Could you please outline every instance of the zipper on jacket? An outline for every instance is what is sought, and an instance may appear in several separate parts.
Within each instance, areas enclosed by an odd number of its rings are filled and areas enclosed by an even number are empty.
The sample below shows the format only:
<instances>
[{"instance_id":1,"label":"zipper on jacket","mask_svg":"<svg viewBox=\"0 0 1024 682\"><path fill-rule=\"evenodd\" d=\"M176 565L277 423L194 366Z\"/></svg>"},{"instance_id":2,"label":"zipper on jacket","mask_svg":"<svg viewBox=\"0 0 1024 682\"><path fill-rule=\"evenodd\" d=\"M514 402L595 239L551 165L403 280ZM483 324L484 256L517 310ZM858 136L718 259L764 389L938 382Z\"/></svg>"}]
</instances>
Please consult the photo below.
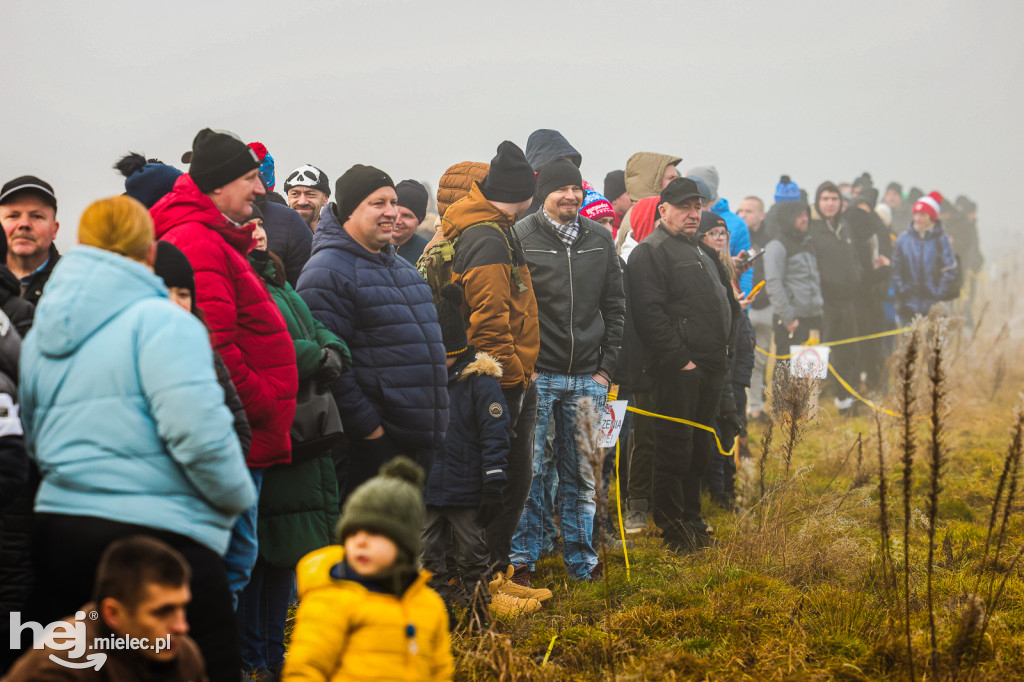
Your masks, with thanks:
<instances>
[{"instance_id":1,"label":"zipper on jacket","mask_svg":"<svg viewBox=\"0 0 1024 682\"><path fill-rule=\"evenodd\" d=\"M537 249L524 249L524 253L544 253L557 254L558 252L557 250Z\"/></svg>"},{"instance_id":2,"label":"zipper on jacket","mask_svg":"<svg viewBox=\"0 0 1024 682\"><path fill-rule=\"evenodd\" d=\"M570 354L567 373L572 373L574 354L574 347L575 343L573 327L574 321L574 295L573 278L571 260L571 246L565 243L568 264L570 292L570 316L569 321L570 343Z\"/></svg>"}]
</instances>

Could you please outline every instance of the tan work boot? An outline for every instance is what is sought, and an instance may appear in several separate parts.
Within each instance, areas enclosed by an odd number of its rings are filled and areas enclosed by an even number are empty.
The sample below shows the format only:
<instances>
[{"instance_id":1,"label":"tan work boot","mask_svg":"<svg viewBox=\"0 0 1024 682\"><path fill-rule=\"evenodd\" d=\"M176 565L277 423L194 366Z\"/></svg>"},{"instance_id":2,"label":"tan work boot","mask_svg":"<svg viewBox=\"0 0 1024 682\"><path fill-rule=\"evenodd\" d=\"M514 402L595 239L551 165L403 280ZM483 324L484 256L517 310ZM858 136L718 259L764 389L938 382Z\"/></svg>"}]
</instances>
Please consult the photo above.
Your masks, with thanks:
<instances>
[{"instance_id":1,"label":"tan work boot","mask_svg":"<svg viewBox=\"0 0 1024 682\"><path fill-rule=\"evenodd\" d=\"M509 615L514 616L531 615L541 609L541 605L539 601L533 598L523 599L501 592L493 593L490 606L492 616L504 616Z\"/></svg>"},{"instance_id":2,"label":"tan work boot","mask_svg":"<svg viewBox=\"0 0 1024 682\"><path fill-rule=\"evenodd\" d=\"M533 599L541 602L551 598L553 596L550 590L543 588L536 588L526 587L512 582L511 578L514 570L511 564L504 573L500 572L495 574L494 578L489 584L489 590L492 595L499 594L504 594L521 599Z\"/></svg>"}]
</instances>

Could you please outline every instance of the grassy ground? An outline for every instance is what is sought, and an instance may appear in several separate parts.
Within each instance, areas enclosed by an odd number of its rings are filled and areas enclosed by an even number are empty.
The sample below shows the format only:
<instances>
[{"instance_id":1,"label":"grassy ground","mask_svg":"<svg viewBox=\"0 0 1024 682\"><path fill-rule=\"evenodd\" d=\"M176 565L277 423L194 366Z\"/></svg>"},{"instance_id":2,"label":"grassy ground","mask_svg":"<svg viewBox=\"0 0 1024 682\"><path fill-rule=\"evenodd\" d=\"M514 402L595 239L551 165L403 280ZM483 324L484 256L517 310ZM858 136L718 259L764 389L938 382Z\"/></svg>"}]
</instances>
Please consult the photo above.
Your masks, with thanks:
<instances>
[{"instance_id":1,"label":"grassy ground","mask_svg":"<svg viewBox=\"0 0 1024 682\"><path fill-rule=\"evenodd\" d=\"M663 549L652 525L630 549L631 579L627 579L622 552L607 552L609 610L605 585L568 583L560 556L538 563L534 585L550 586L556 595L533 617L502 621L495 635L480 637L455 636L457 679L582 679L861 680L908 679L903 583L906 565L915 678L1020 679L1024 672L1024 580L1011 560L1024 541L1024 529L1016 502L1009 517L1006 546L998 563L983 559L992 504L1010 439L1024 369L1018 366L1021 325L1012 300L994 297L974 335L952 329L946 358L948 399L941 420L945 454L937 512L932 583L938 674L929 671L930 635L927 595L928 513L927 420L913 422L917 450L911 482L909 562L904 563L901 422L864 409L854 418L840 418L829 404L801 424L807 429L791 455L790 477L786 477L781 431L775 429L772 452L764 457L766 496L760 495L762 425L751 425L750 440L754 458L743 463L737 483L743 511L728 514L704 502L720 545L682 558ZM886 576L879 526L879 433L888 486L890 546L897 586ZM1006 586L981 638L971 595L987 596L990 578ZM930 406L923 372L915 388L921 415ZM895 408L895 390L882 402ZM976 318L986 306L979 297Z\"/></svg>"}]
</instances>

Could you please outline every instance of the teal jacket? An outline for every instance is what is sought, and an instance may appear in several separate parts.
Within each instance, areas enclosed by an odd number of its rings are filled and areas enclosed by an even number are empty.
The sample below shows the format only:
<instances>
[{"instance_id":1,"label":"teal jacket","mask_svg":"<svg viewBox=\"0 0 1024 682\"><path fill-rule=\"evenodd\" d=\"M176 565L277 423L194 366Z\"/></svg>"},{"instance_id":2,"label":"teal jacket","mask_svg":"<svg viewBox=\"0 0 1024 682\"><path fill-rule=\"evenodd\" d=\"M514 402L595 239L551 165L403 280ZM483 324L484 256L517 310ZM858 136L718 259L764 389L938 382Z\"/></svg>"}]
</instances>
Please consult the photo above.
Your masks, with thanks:
<instances>
[{"instance_id":1,"label":"teal jacket","mask_svg":"<svg viewBox=\"0 0 1024 682\"><path fill-rule=\"evenodd\" d=\"M143 265L116 254L81 245L61 259L36 310L35 323L22 348L20 371L21 411L29 453L38 464L42 479L35 505L36 512L96 517L155 528L187 536L223 555L236 515L256 503L256 494L213 367L213 351L206 330L197 319L168 300L168 292L161 280Z\"/></svg>"},{"instance_id":2,"label":"teal jacket","mask_svg":"<svg viewBox=\"0 0 1024 682\"><path fill-rule=\"evenodd\" d=\"M293 568L304 555L335 542L333 531L338 516L339 498L337 478L331 453L329 449L319 457L272 466L265 471L261 489L257 530L260 556L269 564L283 568ZM268 252L253 250L249 255L250 264L263 281L285 320L288 331L294 341L300 382L309 380L319 367L322 348L333 347L341 354L346 368L352 364L348 346L311 315L307 305L284 278L284 267L276 256Z\"/></svg>"}]
</instances>

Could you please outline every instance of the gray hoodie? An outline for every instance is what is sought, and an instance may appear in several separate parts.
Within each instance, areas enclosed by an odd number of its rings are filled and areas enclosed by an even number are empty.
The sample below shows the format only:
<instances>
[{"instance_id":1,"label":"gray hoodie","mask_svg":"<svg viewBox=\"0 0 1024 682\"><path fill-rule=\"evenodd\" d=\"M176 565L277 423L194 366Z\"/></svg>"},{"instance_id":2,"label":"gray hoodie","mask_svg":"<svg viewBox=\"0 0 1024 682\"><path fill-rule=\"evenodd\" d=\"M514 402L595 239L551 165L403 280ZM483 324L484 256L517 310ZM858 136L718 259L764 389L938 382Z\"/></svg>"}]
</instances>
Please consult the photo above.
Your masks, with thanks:
<instances>
[{"instance_id":1,"label":"gray hoodie","mask_svg":"<svg viewBox=\"0 0 1024 682\"><path fill-rule=\"evenodd\" d=\"M775 313L786 327L796 319L820 316L823 311L823 304L818 267L814 253L810 249L810 240L807 234L795 230L795 219L808 208L801 202L787 202L775 206L779 232L766 246L764 262L766 289Z\"/></svg>"}]
</instances>

